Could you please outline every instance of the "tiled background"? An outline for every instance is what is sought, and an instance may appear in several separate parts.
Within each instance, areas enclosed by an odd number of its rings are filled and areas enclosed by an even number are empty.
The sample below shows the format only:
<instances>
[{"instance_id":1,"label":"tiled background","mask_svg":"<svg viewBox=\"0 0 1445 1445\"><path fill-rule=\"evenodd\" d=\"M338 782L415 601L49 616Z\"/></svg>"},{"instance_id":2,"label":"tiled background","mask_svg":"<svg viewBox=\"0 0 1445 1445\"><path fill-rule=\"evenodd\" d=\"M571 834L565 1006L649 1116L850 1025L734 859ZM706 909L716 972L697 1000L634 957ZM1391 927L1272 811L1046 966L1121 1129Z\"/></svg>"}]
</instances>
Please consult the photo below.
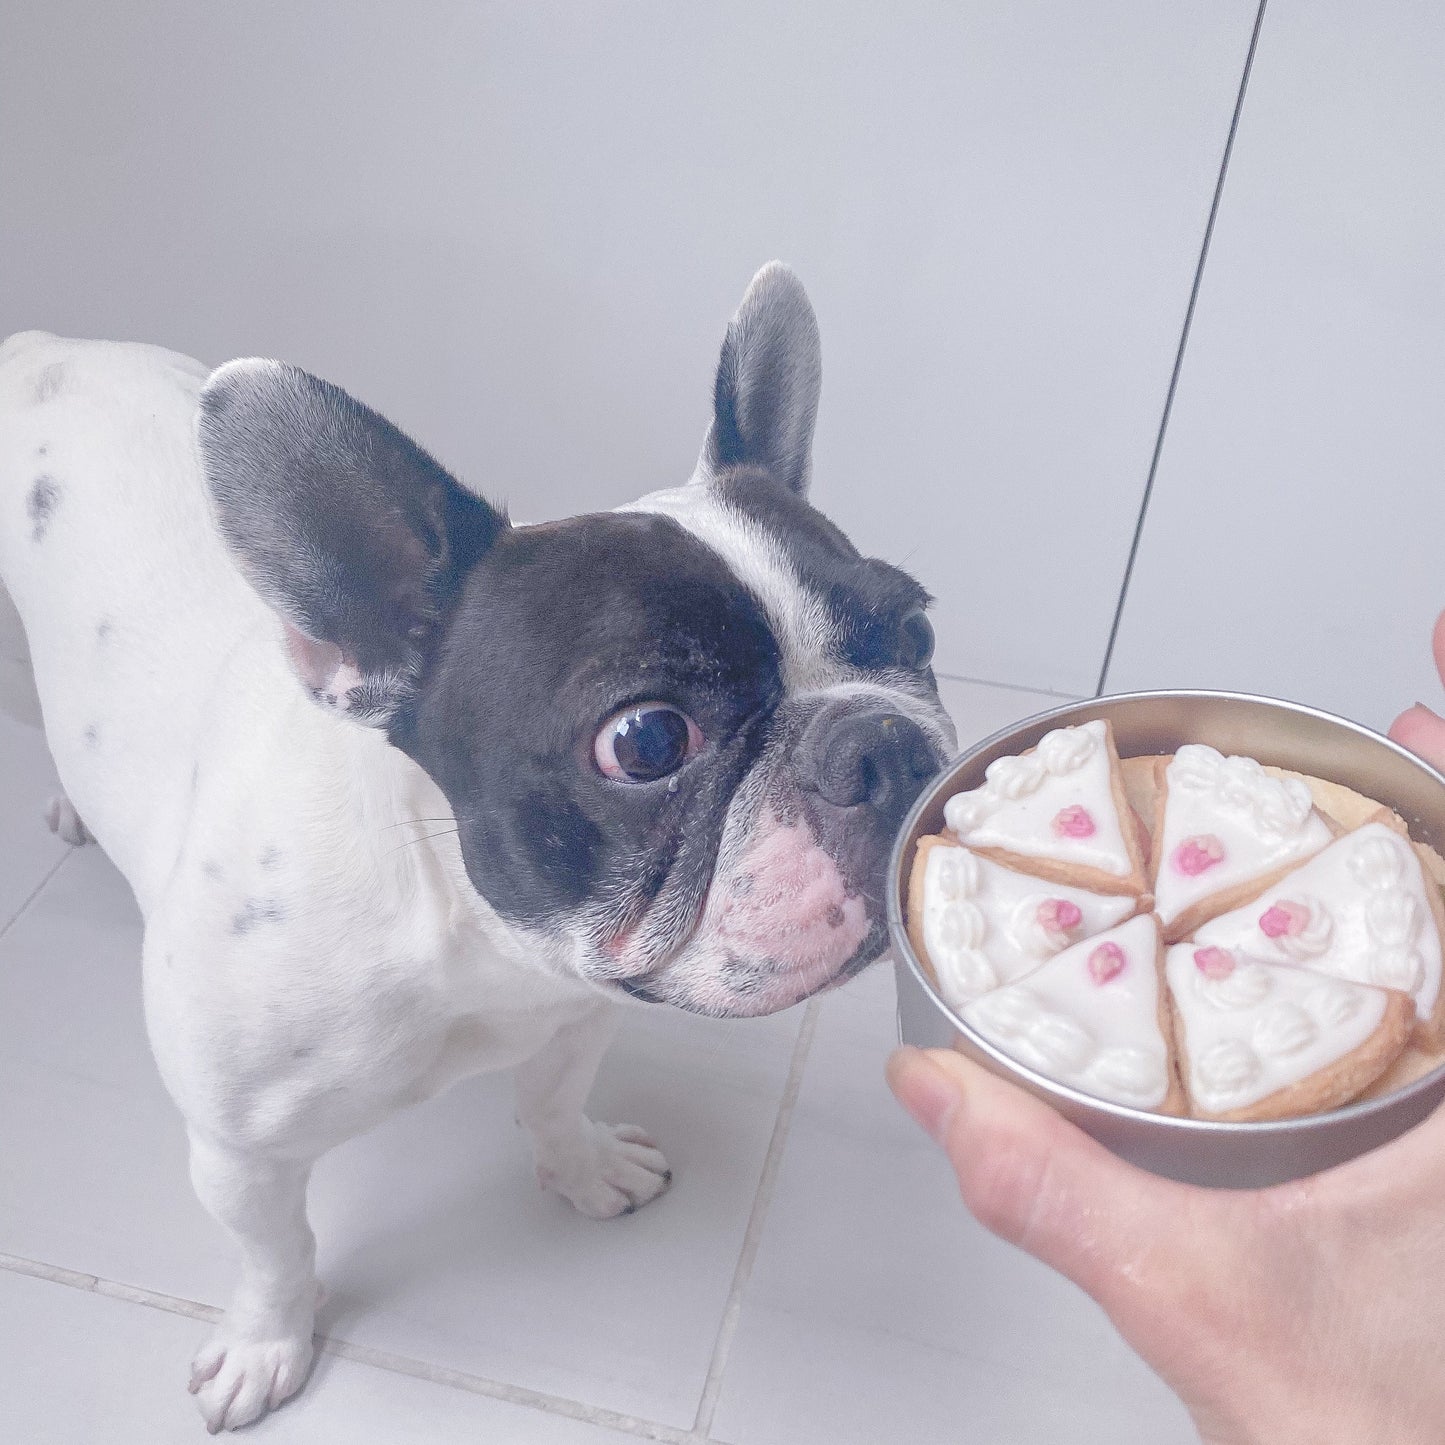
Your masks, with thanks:
<instances>
[{"instance_id":1,"label":"tiled background","mask_svg":"<svg viewBox=\"0 0 1445 1445\"><path fill-rule=\"evenodd\" d=\"M69 6L59 2L8 15L0 81L1 179L0 332L26 325L160 341L213 360L253 350L283 354L348 383L525 516L612 504L684 472L703 428L710 369L722 323L756 262L779 253L799 266L820 310L826 355L815 494L870 550L909 563L938 595L944 688L965 742L1068 695L1168 684L1245 687L1320 703L1378 726L1415 698L1440 702L1426 643L1445 585L1434 554L1445 534L1445 284L1442 280L1445 17L1429 4L1270 0L1229 144L1259 12L1247 1L860 5L356 5L336 24L322 7ZM654 1129L678 1173L673 1191L633 1218L594 1224L536 1192L503 1080L472 1081L326 1159L313 1189L329 1343L307 1392L253 1433L280 1443L728 1441L728 1445L1029 1445L1193 1438L1183 1413L1082 1295L982 1233L958 1208L946 1168L887 1097L880 1071L893 1036L891 979L881 967L834 997L768 1020L723 1024L638 1010L604 1068L595 1109ZM228 1250L186 1185L181 1130L145 1051L138 990L139 924L123 885L97 850L66 851L40 823L49 765L39 736L0 722L0 1437L23 1445L169 1445L201 1431L182 1386L186 1358L232 1275Z\"/></svg>"}]
</instances>

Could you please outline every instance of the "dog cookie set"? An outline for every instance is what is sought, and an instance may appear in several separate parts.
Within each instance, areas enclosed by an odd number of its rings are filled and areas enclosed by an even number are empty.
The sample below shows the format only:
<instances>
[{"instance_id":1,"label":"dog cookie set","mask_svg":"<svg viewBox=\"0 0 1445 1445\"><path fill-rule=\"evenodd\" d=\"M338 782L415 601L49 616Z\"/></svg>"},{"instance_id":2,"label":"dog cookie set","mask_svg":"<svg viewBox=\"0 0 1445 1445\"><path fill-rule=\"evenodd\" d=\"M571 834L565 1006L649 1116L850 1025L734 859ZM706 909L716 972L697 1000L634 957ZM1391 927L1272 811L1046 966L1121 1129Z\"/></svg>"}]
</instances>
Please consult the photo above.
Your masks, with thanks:
<instances>
[{"instance_id":1,"label":"dog cookie set","mask_svg":"<svg viewBox=\"0 0 1445 1445\"><path fill-rule=\"evenodd\" d=\"M981 786L947 800L944 833L919 840L908 888L908 934L946 1001L975 1031L1020 1064L1093 1096L1153 1112L1215 1120L1260 1121L1327 1111L1377 1089L1412 1054L1445 1052L1441 860L1413 840L1391 811L1339 788L1190 743L1168 757L1119 759L1109 723L1095 721L1050 732L1031 751L992 762ZM1352 827L1321 807L1319 797L1349 797Z\"/></svg>"}]
</instances>

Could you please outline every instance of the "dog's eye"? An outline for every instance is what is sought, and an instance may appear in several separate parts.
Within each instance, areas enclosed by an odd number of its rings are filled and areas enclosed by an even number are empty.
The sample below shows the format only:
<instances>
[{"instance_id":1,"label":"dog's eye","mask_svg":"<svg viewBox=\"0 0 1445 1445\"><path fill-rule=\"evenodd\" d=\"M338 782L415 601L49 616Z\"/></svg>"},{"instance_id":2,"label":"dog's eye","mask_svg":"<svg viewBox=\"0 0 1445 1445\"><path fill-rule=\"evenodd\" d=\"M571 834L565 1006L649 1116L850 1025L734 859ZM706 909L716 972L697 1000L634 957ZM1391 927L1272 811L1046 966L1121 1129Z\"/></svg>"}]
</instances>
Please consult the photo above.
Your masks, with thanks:
<instances>
[{"instance_id":1,"label":"dog's eye","mask_svg":"<svg viewBox=\"0 0 1445 1445\"><path fill-rule=\"evenodd\" d=\"M611 780L626 783L643 783L658 780L673 773L700 750L703 741L701 732L691 718L672 706L660 703L645 703L630 707L614 715L601 727L594 744L594 757L601 772Z\"/></svg>"},{"instance_id":2,"label":"dog's eye","mask_svg":"<svg viewBox=\"0 0 1445 1445\"><path fill-rule=\"evenodd\" d=\"M933 656L935 641L934 630L922 607L916 608L905 616L899 626L899 652L902 663L906 666L920 670L928 666Z\"/></svg>"}]
</instances>

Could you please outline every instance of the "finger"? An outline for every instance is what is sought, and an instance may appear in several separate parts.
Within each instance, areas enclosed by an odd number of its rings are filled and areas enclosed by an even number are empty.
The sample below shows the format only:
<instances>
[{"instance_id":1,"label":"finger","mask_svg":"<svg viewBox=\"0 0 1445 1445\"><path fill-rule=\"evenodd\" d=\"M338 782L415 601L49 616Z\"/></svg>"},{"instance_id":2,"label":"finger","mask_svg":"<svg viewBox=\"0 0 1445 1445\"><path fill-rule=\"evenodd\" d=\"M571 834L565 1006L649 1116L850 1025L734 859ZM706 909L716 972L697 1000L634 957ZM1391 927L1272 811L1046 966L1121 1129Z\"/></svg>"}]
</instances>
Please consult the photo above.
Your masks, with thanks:
<instances>
[{"instance_id":1,"label":"finger","mask_svg":"<svg viewBox=\"0 0 1445 1445\"><path fill-rule=\"evenodd\" d=\"M1435 623L1432 636L1432 644L1435 661L1441 680L1445 683L1445 611L1442 611Z\"/></svg>"},{"instance_id":2,"label":"finger","mask_svg":"<svg viewBox=\"0 0 1445 1445\"><path fill-rule=\"evenodd\" d=\"M1210 1253L1203 1266L1217 1272L1227 1204L1209 1193L1157 1178L1118 1159L1038 1099L997 1078L952 1050L902 1049L889 1060L888 1081L902 1104L945 1149L954 1167L965 1204L986 1228L1072 1279L1112 1312L1130 1317L1163 1287L1187 1291L1201 1248Z\"/></svg>"},{"instance_id":3,"label":"finger","mask_svg":"<svg viewBox=\"0 0 1445 1445\"><path fill-rule=\"evenodd\" d=\"M1389 736L1395 741L1418 755L1438 769L1445 770L1445 720L1421 704L1416 704L1398 717L1390 727Z\"/></svg>"}]
</instances>

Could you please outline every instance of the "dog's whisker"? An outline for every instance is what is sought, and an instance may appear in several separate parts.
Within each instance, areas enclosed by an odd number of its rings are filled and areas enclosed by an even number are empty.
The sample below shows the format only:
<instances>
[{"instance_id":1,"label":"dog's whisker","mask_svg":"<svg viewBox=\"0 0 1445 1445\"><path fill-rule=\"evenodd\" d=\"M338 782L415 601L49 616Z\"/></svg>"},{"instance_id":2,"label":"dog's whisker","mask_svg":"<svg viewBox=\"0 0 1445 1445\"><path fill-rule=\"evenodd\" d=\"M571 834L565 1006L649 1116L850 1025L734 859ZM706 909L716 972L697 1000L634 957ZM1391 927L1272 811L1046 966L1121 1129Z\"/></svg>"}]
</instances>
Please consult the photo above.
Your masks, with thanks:
<instances>
[{"instance_id":1,"label":"dog's whisker","mask_svg":"<svg viewBox=\"0 0 1445 1445\"><path fill-rule=\"evenodd\" d=\"M419 817L404 819L382 827L381 831L390 831L404 826L440 823L452 823L456 821L454 817Z\"/></svg>"},{"instance_id":2,"label":"dog's whisker","mask_svg":"<svg viewBox=\"0 0 1445 1445\"><path fill-rule=\"evenodd\" d=\"M405 841L390 851L394 853L400 850L448 836L454 836L459 834L459 828L449 828Z\"/></svg>"}]
</instances>

